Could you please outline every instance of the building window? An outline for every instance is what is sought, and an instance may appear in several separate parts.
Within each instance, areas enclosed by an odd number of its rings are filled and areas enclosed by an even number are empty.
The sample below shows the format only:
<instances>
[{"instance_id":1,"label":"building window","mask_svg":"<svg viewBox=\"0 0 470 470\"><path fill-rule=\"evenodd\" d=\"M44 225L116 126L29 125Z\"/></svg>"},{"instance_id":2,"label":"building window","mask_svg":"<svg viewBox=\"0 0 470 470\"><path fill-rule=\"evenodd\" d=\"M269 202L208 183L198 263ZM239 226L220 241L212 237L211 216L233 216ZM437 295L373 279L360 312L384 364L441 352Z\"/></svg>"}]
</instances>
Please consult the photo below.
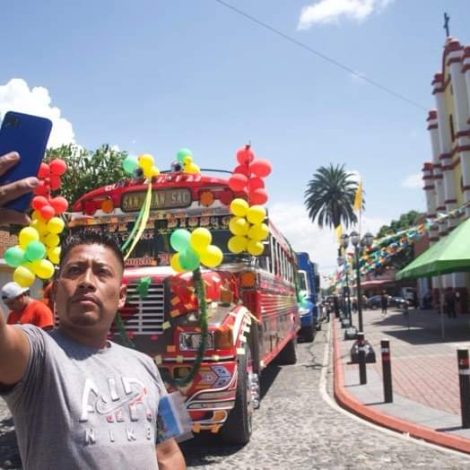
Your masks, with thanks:
<instances>
[{"instance_id":1,"label":"building window","mask_svg":"<svg viewBox=\"0 0 470 470\"><path fill-rule=\"evenodd\" d=\"M455 133L454 128L453 117L451 113L449 116L449 123L450 127L451 137L452 143L455 139Z\"/></svg>"}]
</instances>

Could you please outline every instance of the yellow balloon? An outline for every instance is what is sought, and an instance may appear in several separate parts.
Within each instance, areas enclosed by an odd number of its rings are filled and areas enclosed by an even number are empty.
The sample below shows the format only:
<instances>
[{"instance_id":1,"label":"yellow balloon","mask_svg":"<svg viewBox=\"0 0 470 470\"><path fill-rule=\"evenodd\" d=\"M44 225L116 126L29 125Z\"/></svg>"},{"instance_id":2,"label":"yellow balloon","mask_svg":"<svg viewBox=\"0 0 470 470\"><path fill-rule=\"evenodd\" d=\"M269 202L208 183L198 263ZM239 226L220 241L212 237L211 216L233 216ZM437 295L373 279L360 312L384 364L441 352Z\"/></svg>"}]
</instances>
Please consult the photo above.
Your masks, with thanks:
<instances>
[{"instance_id":1,"label":"yellow balloon","mask_svg":"<svg viewBox=\"0 0 470 470\"><path fill-rule=\"evenodd\" d=\"M170 260L170 264L174 271L178 272L179 273L184 271L184 270L181 266L179 259L179 253L174 253L176 254L173 254Z\"/></svg>"},{"instance_id":2,"label":"yellow balloon","mask_svg":"<svg viewBox=\"0 0 470 470\"><path fill-rule=\"evenodd\" d=\"M47 223L45 220L38 218L35 219L34 218L30 226L37 230L40 236L45 234L48 232Z\"/></svg>"},{"instance_id":3,"label":"yellow balloon","mask_svg":"<svg viewBox=\"0 0 470 470\"><path fill-rule=\"evenodd\" d=\"M151 178L153 176L153 172L152 171L153 167L145 167L147 168L143 168L143 173L145 178Z\"/></svg>"},{"instance_id":4,"label":"yellow balloon","mask_svg":"<svg viewBox=\"0 0 470 470\"><path fill-rule=\"evenodd\" d=\"M144 170L147 169L151 169L151 168L154 164L154 159L152 155L148 154L143 154L138 157L138 163L140 167Z\"/></svg>"},{"instance_id":5,"label":"yellow balloon","mask_svg":"<svg viewBox=\"0 0 470 470\"><path fill-rule=\"evenodd\" d=\"M188 165L192 163L193 163L193 159L191 155L186 155L183 159L183 163L184 165Z\"/></svg>"},{"instance_id":6,"label":"yellow balloon","mask_svg":"<svg viewBox=\"0 0 470 470\"><path fill-rule=\"evenodd\" d=\"M245 217L249 206L248 202L243 199L239 198L235 198L231 203L230 206L230 210L233 215L241 217Z\"/></svg>"},{"instance_id":7,"label":"yellow balloon","mask_svg":"<svg viewBox=\"0 0 470 470\"><path fill-rule=\"evenodd\" d=\"M242 236L234 236L229 239L228 243L228 247L229 251L235 254L238 254L246 250L247 245L248 241L246 237Z\"/></svg>"},{"instance_id":8,"label":"yellow balloon","mask_svg":"<svg viewBox=\"0 0 470 470\"><path fill-rule=\"evenodd\" d=\"M58 265L60 261L61 247L57 246L52 248L47 249L47 256L50 261L54 264Z\"/></svg>"},{"instance_id":9,"label":"yellow balloon","mask_svg":"<svg viewBox=\"0 0 470 470\"><path fill-rule=\"evenodd\" d=\"M254 205L249 208L247 212L246 216L249 222L253 224L260 224L266 217L266 212L265 208L259 205Z\"/></svg>"},{"instance_id":10,"label":"yellow balloon","mask_svg":"<svg viewBox=\"0 0 470 470\"><path fill-rule=\"evenodd\" d=\"M19 233L18 238L19 242L19 246L24 249L25 249L28 244L32 241L38 241L40 237L38 232L35 228L31 227L24 227Z\"/></svg>"},{"instance_id":11,"label":"yellow balloon","mask_svg":"<svg viewBox=\"0 0 470 470\"><path fill-rule=\"evenodd\" d=\"M183 170L185 173L192 174L196 174L200 173L200 169L199 166L192 162L186 165L184 165Z\"/></svg>"},{"instance_id":12,"label":"yellow balloon","mask_svg":"<svg viewBox=\"0 0 470 470\"><path fill-rule=\"evenodd\" d=\"M57 247L60 243L60 239L58 235L54 233L49 233L44 239L44 244L49 248Z\"/></svg>"},{"instance_id":13,"label":"yellow balloon","mask_svg":"<svg viewBox=\"0 0 470 470\"><path fill-rule=\"evenodd\" d=\"M52 217L47 223L47 231L54 234L58 234L62 232L65 226L65 224L63 220L59 217Z\"/></svg>"},{"instance_id":14,"label":"yellow balloon","mask_svg":"<svg viewBox=\"0 0 470 470\"><path fill-rule=\"evenodd\" d=\"M210 268L216 267L216 266L220 265L223 259L223 254L221 250L217 246L213 245L209 245L200 255L200 262L206 266Z\"/></svg>"},{"instance_id":15,"label":"yellow balloon","mask_svg":"<svg viewBox=\"0 0 470 470\"><path fill-rule=\"evenodd\" d=\"M262 223L260 224L256 224L251 226L248 233L248 237L253 240L260 241L264 240L268 237L269 233L269 229L267 225L268 224Z\"/></svg>"},{"instance_id":16,"label":"yellow balloon","mask_svg":"<svg viewBox=\"0 0 470 470\"><path fill-rule=\"evenodd\" d=\"M198 253L204 251L205 248L211 244L212 240L212 236L209 230L205 228L199 227L194 230L191 234L190 239L190 244L193 249Z\"/></svg>"},{"instance_id":17,"label":"yellow balloon","mask_svg":"<svg viewBox=\"0 0 470 470\"><path fill-rule=\"evenodd\" d=\"M254 256L258 256L262 254L264 250L264 248L263 244L259 241L253 240L249 240L247 246L247 250L250 254Z\"/></svg>"},{"instance_id":18,"label":"yellow balloon","mask_svg":"<svg viewBox=\"0 0 470 470\"><path fill-rule=\"evenodd\" d=\"M160 172L158 168L154 166L151 169L151 177L155 177L161 174L160 173Z\"/></svg>"},{"instance_id":19,"label":"yellow balloon","mask_svg":"<svg viewBox=\"0 0 470 470\"><path fill-rule=\"evenodd\" d=\"M42 279L49 279L53 276L54 272L54 266L49 260L43 259L41 260L35 261L31 263L32 269L33 271L36 275L37 276Z\"/></svg>"},{"instance_id":20,"label":"yellow balloon","mask_svg":"<svg viewBox=\"0 0 470 470\"><path fill-rule=\"evenodd\" d=\"M13 280L22 287L29 287L34 283L35 279L35 275L27 268L23 266L18 266L15 270L13 274Z\"/></svg>"},{"instance_id":21,"label":"yellow balloon","mask_svg":"<svg viewBox=\"0 0 470 470\"><path fill-rule=\"evenodd\" d=\"M232 234L242 236L247 234L250 226L246 219L243 217L236 217L236 216L231 218L229 224L229 228Z\"/></svg>"}]
</instances>

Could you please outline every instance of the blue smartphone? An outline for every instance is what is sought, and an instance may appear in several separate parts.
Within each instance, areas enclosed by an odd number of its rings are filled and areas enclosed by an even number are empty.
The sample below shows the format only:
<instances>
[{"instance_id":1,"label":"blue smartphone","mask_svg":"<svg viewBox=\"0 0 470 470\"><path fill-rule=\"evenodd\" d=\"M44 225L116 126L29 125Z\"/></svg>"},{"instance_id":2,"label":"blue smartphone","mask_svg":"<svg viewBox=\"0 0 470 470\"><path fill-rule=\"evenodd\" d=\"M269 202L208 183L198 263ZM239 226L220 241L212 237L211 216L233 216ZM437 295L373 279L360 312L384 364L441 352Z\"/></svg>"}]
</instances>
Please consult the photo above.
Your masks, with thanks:
<instances>
[{"instance_id":1,"label":"blue smartphone","mask_svg":"<svg viewBox=\"0 0 470 470\"><path fill-rule=\"evenodd\" d=\"M8 111L5 115L0 130L0 156L13 151L18 152L20 156L20 161L3 175L0 176L0 185L8 184L30 176L37 176L41 162L44 156L47 144L52 127L52 123L49 119L45 118L12 111ZM22 212L27 212L32 196L32 193L21 196L5 204L3 207Z\"/></svg>"}]
</instances>

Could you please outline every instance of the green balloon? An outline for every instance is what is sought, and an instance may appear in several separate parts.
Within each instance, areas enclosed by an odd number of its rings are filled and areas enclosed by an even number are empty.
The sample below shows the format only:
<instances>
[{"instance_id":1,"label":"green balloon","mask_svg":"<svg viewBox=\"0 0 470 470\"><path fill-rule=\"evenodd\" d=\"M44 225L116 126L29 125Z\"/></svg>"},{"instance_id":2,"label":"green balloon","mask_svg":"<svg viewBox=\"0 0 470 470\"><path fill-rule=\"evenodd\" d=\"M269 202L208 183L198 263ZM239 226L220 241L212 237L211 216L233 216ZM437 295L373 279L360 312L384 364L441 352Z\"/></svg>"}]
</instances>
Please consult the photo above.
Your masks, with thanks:
<instances>
[{"instance_id":1,"label":"green balloon","mask_svg":"<svg viewBox=\"0 0 470 470\"><path fill-rule=\"evenodd\" d=\"M128 174L133 175L134 171L138 168L138 163L135 157L129 156L127 156L123 161L123 167L124 171Z\"/></svg>"},{"instance_id":2,"label":"green balloon","mask_svg":"<svg viewBox=\"0 0 470 470\"><path fill-rule=\"evenodd\" d=\"M177 229L171 234L170 239L170 243L173 249L178 252L182 252L186 250L189 246L190 242L190 236L191 236L189 231L184 229Z\"/></svg>"},{"instance_id":3,"label":"green balloon","mask_svg":"<svg viewBox=\"0 0 470 470\"><path fill-rule=\"evenodd\" d=\"M200 260L199 255L191 248L189 248L180 253L179 261L182 268L187 271L193 271L198 268L200 264Z\"/></svg>"},{"instance_id":4,"label":"green balloon","mask_svg":"<svg viewBox=\"0 0 470 470\"><path fill-rule=\"evenodd\" d=\"M184 158L187 156L192 156L192 153L190 149L184 148L182 149L180 149L177 153L177 161L182 164L184 163Z\"/></svg>"},{"instance_id":5,"label":"green balloon","mask_svg":"<svg viewBox=\"0 0 470 470\"><path fill-rule=\"evenodd\" d=\"M4 258L6 263L11 267L15 267L15 268L19 266L23 263L24 259L24 250L22 249L18 246L14 246L7 249L4 254Z\"/></svg>"},{"instance_id":6,"label":"green balloon","mask_svg":"<svg viewBox=\"0 0 470 470\"><path fill-rule=\"evenodd\" d=\"M31 241L26 247L25 254L25 258L29 261L35 261L43 259L45 257L46 251L44 244L39 241Z\"/></svg>"}]
</instances>

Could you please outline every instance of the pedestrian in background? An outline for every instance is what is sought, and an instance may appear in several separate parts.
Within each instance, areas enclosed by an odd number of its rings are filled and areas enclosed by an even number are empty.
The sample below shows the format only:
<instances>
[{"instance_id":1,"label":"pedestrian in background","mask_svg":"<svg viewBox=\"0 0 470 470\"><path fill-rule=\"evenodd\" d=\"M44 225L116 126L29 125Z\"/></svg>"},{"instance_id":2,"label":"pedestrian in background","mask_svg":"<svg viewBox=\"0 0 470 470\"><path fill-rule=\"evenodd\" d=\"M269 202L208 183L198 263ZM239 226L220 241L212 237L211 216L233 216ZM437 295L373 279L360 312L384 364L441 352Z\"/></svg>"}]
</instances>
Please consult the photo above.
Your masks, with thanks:
<instances>
[{"instance_id":1,"label":"pedestrian in background","mask_svg":"<svg viewBox=\"0 0 470 470\"><path fill-rule=\"evenodd\" d=\"M381 310L383 315L387 314L388 304L388 297L386 291L384 290L381 295Z\"/></svg>"}]
</instances>

